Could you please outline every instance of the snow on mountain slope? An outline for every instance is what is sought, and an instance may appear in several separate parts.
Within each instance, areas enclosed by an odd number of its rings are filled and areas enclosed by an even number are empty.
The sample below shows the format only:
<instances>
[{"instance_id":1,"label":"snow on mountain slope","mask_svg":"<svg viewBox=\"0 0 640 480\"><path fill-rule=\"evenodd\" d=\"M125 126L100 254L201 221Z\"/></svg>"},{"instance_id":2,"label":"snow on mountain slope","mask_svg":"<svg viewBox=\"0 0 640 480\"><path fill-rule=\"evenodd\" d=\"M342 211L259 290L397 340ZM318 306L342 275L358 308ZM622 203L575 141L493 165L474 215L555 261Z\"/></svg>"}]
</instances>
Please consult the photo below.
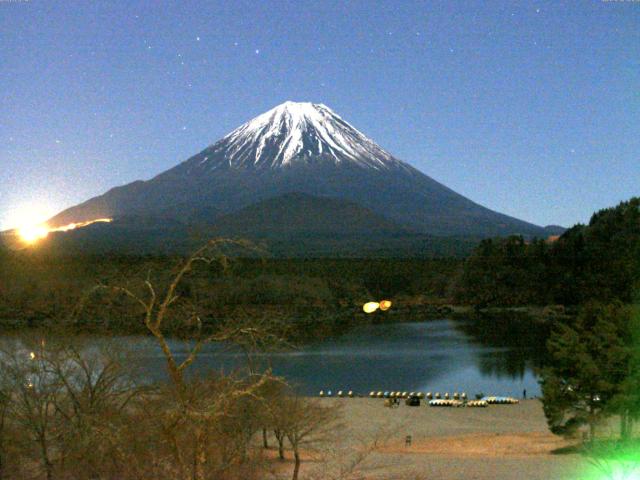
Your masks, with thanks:
<instances>
[{"instance_id":1,"label":"snow on mountain slope","mask_svg":"<svg viewBox=\"0 0 640 480\"><path fill-rule=\"evenodd\" d=\"M217 142L172 168L146 181L139 181L116 188L56 215L48 222L54 226L106 217L115 219L132 216L171 219L187 224L214 222L217 215L229 215L253 204L291 193L300 193L322 198L335 198L355 203L403 227L408 227L413 231L435 235L471 235L490 236L516 234L531 236L548 236L541 227L492 211L457 193L409 165L395 158L323 104L285 102L245 123ZM350 220L335 218L337 222Z\"/></svg>"},{"instance_id":2,"label":"snow on mountain slope","mask_svg":"<svg viewBox=\"0 0 640 480\"><path fill-rule=\"evenodd\" d=\"M407 165L395 158L324 105L305 102L301 103L287 101L243 124L206 150L206 155L197 162L201 168L212 170L225 166L242 169L249 168L278 168L292 165L297 162L322 161L336 164L347 163L378 170L398 168L407 169Z\"/></svg>"}]
</instances>

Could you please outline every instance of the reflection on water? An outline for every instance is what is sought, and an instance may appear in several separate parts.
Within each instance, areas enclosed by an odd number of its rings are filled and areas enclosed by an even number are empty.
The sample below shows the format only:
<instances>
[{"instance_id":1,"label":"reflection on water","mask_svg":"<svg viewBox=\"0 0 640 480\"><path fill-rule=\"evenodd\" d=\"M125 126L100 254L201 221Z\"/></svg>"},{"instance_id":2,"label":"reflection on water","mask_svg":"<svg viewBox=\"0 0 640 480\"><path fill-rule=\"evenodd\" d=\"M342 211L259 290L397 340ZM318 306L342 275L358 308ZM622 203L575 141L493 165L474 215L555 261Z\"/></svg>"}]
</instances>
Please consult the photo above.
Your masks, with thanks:
<instances>
[{"instance_id":1,"label":"reflection on water","mask_svg":"<svg viewBox=\"0 0 640 480\"><path fill-rule=\"evenodd\" d=\"M539 387L533 374L540 342L532 339L540 332L524 330L517 339L511 338L508 330L501 331L494 322L479 327L477 322L440 320L420 323L400 323L362 326L341 337L327 340L294 351L260 355L258 359L263 365L270 364L276 374L284 376L305 394L315 394L320 390L350 390L365 394L372 390L395 390L445 392L464 391L471 395L478 393L520 396L525 388L529 395L539 395ZM243 367L247 363L243 352L210 344L201 353L194 366L201 374L211 369L229 371ZM150 339L127 337L126 341L135 343L150 378L161 378L164 374L164 360ZM181 351L180 357L185 358L187 345L175 341L173 347Z\"/></svg>"},{"instance_id":2,"label":"reflection on water","mask_svg":"<svg viewBox=\"0 0 640 480\"><path fill-rule=\"evenodd\" d=\"M478 360L478 367L484 375L504 376L514 378L523 378L528 371L542 367L546 357L546 341L549 335L551 324L547 322L541 322L523 315L502 315L494 316L475 317L472 321L459 322L455 324L455 328L465 333L468 339L476 345L495 348L491 352L482 353Z\"/></svg>"}]
</instances>

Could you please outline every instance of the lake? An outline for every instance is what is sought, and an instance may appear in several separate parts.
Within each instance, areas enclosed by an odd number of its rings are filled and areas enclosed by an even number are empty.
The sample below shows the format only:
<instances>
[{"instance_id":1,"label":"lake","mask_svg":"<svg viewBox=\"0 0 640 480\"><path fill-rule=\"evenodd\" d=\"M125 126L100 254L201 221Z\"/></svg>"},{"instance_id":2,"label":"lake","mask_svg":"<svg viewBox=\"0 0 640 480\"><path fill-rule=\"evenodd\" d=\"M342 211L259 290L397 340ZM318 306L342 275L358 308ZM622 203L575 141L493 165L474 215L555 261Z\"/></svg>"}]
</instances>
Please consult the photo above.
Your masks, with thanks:
<instances>
[{"instance_id":1,"label":"lake","mask_svg":"<svg viewBox=\"0 0 640 480\"><path fill-rule=\"evenodd\" d=\"M351 390L360 394L367 394L371 391L386 390L437 392L465 392L472 398L477 393L515 396L520 397L525 388L529 396L541 394L533 370L535 347L541 343L534 338L528 338L494 335L487 341L482 334L473 334L478 325L463 321L436 320L427 322L395 323L360 326L340 337L324 340L297 350L259 355L261 361L272 365L274 373L286 377L302 394L317 395L320 390ZM211 343L204 348L193 367L202 373L208 369L230 371L246 365L246 357L242 352ZM127 341L138 344L139 357L149 377L155 379L164 376L164 359L150 338L124 337ZM185 357L188 345L174 340L172 346L180 359ZM483 331L492 328L490 324L482 327Z\"/></svg>"}]
</instances>

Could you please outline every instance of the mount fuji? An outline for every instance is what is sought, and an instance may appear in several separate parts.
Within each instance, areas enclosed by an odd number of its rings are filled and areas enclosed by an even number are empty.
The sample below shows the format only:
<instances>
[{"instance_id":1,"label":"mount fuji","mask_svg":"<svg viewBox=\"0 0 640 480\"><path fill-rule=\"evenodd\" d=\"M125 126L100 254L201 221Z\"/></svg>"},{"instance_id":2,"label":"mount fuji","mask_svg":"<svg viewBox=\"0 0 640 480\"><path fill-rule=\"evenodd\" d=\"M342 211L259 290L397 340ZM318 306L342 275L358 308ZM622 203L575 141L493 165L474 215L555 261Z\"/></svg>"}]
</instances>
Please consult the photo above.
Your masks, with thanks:
<instances>
[{"instance_id":1,"label":"mount fuji","mask_svg":"<svg viewBox=\"0 0 640 480\"><path fill-rule=\"evenodd\" d=\"M116 188L62 212L50 219L48 224L53 227L105 217L113 218L115 224L128 218L156 220L173 224L218 226L216 230L224 233L223 225L233 224L247 234L260 231L262 218L269 217L269 205L278 205L278 222L288 223L287 207L298 211L294 221L308 223L300 228L306 232L313 223L319 207L325 205L336 230L348 225L353 235L352 216L340 217L345 213L360 209L358 215L379 219L386 231L408 232L413 235L458 236L480 237L521 234L527 237L545 237L549 234L544 228L488 209L455 192L390 154L323 104L285 102L243 124L215 143L187 160L147 181L138 181ZM301 218L299 201L308 206L311 198L315 199L308 218ZM252 212L243 228L239 227L247 210ZM348 208L337 208L338 203L329 199L348 203ZM331 209L335 209L335 216L331 218ZM363 222L362 234L367 235ZM269 230L275 232L272 221Z\"/></svg>"}]
</instances>

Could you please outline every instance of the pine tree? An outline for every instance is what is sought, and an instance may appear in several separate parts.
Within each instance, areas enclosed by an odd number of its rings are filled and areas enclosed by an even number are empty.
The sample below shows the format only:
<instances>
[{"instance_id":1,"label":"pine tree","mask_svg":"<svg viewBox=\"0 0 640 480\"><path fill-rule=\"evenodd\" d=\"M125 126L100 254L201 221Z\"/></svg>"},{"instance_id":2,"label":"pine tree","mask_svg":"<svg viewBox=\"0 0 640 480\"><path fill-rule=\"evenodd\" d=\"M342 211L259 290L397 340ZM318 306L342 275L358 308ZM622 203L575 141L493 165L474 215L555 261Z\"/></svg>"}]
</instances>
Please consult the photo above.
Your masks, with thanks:
<instances>
[{"instance_id":1,"label":"pine tree","mask_svg":"<svg viewBox=\"0 0 640 480\"><path fill-rule=\"evenodd\" d=\"M623 440L628 440L632 433L634 422L640 421L640 305L636 304L632 310L627 347L628 349L628 356L627 375L622 384L619 394L613 399L612 406L612 410L620 416L620 435Z\"/></svg>"},{"instance_id":2,"label":"pine tree","mask_svg":"<svg viewBox=\"0 0 640 480\"><path fill-rule=\"evenodd\" d=\"M548 347L551 358L550 366L542 370L541 381L543 397L543 408L552 432L564 435L573 435L581 426L588 425L591 441L595 438L597 424L603 416L608 415L628 376L629 356L628 342L629 330L629 309L618 303L607 305L589 303L583 308L573 324L562 323L552 334L548 342Z\"/></svg>"}]
</instances>

